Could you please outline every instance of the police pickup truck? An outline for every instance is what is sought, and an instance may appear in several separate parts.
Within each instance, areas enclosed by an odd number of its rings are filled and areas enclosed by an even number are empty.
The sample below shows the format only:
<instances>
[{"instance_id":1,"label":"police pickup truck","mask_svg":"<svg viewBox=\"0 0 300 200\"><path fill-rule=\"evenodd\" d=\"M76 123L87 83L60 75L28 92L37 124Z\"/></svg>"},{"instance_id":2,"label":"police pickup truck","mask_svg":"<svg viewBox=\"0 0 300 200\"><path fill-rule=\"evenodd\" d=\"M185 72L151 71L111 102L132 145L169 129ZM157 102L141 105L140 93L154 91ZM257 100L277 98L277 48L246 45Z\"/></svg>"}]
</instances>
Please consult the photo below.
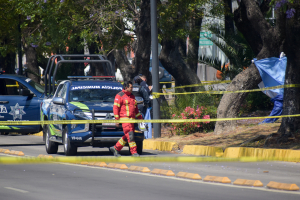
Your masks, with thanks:
<instances>
[{"instance_id":1,"label":"police pickup truck","mask_svg":"<svg viewBox=\"0 0 300 200\"><path fill-rule=\"evenodd\" d=\"M61 81L53 95L48 95L52 91L47 92L47 80L45 80L45 90L49 97L44 99L41 106L42 120L103 120L107 119L110 120L114 119L113 108L115 95L122 90L122 86L119 82L115 81L114 72L109 61L100 57L100 60L70 60L77 62L89 62L100 61L109 67L108 70L107 76L69 76L67 80ZM122 127L116 127L115 123L101 123L95 124L84 123L80 124L57 124L45 125L43 130L46 149L48 154L56 154L58 150L58 145L63 144L65 155L73 155L77 154L77 148L85 146L100 147L108 147L112 146L124 135ZM137 145L138 153L142 155L144 133L138 130L135 134L135 140ZM56 67L61 63L65 62L63 56L61 60L57 62ZM55 80L56 69L53 76L53 80ZM50 83L51 84L54 92L54 85ZM45 72L49 71L47 68Z\"/></svg>"},{"instance_id":2,"label":"police pickup truck","mask_svg":"<svg viewBox=\"0 0 300 200\"><path fill-rule=\"evenodd\" d=\"M10 74L4 74L6 73L0 69L0 121L40 121L40 107L41 103L44 98L44 87L28 78L22 76ZM0 125L0 131L1 135L6 135L12 132L16 132L24 134L40 132L42 129L40 125Z\"/></svg>"}]
</instances>

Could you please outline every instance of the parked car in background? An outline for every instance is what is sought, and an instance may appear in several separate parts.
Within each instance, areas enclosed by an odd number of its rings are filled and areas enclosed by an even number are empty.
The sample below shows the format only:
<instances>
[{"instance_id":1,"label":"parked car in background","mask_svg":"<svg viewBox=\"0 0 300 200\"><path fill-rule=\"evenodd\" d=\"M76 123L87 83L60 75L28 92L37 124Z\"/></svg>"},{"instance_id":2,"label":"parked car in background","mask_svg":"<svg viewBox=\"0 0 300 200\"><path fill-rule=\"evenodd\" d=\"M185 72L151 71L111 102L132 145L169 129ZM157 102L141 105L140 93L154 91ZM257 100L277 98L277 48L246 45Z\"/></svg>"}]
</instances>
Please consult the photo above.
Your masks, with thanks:
<instances>
[{"instance_id":1,"label":"parked car in background","mask_svg":"<svg viewBox=\"0 0 300 200\"><path fill-rule=\"evenodd\" d=\"M166 84L166 88L171 88L172 84L171 81L172 83L172 76L163 66L159 60L159 82L164 82L160 84L160 88L162 88L164 84L165 86ZM152 74L152 58L150 58L150 65L149 70Z\"/></svg>"},{"instance_id":2,"label":"parked car in background","mask_svg":"<svg viewBox=\"0 0 300 200\"><path fill-rule=\"evenodd\" d=\"M40 118L40 105L44 97L44 88L40 84L36 83L29 78L23 76L12 74L5 74L5 72L0 69L0 121L38 121ZM14 132L23 134L36 133L41 131L42 127L39 125L0 125L0 135L7 135L11 132Z\"/></svg>"}]
</instances>

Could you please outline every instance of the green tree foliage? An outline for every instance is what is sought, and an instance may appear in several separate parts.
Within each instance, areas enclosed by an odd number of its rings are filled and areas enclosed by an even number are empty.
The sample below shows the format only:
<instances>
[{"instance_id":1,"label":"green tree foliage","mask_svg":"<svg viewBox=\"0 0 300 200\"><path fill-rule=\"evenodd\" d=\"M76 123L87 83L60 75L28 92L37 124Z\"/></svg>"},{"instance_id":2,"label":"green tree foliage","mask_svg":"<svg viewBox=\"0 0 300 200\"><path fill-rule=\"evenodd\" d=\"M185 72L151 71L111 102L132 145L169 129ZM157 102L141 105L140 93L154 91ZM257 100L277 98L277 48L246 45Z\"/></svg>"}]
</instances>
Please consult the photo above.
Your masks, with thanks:
<instances>
[{"instance_id":1,"label":"green tree foliage","mask_svg":"<svg viewBox=\"0 0 300 200\"><path fill-rule=\"evenodd\" d=\"M213 42L227 57L229 60L230 66L229 64L229 69L225 68L226 63L222 63L221 59L210 57L212 56L206 56L200 57L199 62L209 65L222 72L224 77L227 76L232 80L234 77L251 64L251 60L255 57L255 55L246 40L240 32L232 32L225 35L225 31L221 29L216 26L210 26L209 29L214 35L216 37L206 38Z\"/></svg>"}]
</instances>

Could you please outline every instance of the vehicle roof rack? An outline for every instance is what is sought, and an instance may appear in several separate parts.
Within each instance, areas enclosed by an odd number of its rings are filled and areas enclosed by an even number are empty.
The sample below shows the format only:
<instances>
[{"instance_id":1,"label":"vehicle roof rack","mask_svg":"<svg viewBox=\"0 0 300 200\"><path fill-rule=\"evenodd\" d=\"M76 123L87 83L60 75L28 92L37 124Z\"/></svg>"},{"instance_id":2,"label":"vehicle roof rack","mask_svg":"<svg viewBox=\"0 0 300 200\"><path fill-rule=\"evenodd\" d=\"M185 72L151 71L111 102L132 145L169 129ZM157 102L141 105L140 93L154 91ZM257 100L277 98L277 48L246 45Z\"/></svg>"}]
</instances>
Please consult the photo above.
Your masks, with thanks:
<instances>
[{"instance_id":1,"label":"vehicle roof rack","mask_svg":"<svg viewBox=\"0 0 300 200\"><path fill-rule=\"evenodd\" d=\"M48 91L49 95L51 95L53 91L54 94L55 86L54 81L48 83L48 79L50 79L53 67L54 69L53 76L53 80L55 80L55 78L58 66L62 63L102 63L109 67L108 68L104 68L106 73L110 75L114 75L114 70L111 63L107 58L106 56L98 54L60 54L56 55L53 55L49 57L46 69L44 71L44 78L45 88L44 93L46 97ZM92 58L90 57L97 58L99 59L97 60L85 60L88 58ZM79 60L69 60L65 58L79 58ZM116 80L115 77L111 77L112 80ZM56 59L60 61L56 62ZM48 86L48 90L47 92L47 88Z\"/></svg>"}]
</instances>

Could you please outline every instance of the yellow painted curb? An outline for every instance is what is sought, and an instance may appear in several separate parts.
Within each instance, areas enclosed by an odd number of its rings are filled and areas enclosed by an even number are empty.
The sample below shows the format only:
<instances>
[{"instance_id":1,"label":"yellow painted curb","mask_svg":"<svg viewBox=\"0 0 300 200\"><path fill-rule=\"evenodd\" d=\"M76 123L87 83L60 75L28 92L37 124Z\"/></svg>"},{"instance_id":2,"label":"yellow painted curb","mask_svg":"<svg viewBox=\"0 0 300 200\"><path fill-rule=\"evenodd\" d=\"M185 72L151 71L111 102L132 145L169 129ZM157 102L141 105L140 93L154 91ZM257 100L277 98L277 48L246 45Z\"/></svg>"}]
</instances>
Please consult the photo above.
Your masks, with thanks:
<instances>
[{"instance_id":1,"label":"yellow painted curb","mask_svg":"<svg viewBox=\"0 0 300 200\"><path fill-rule=\"evenodd\" d=\"M223 149L220 147L205 146L199 145L185 145L182 153L185 154L199 155L206 156L220 157L223 156Z\"/></svg>"},{"instance_id":2,"label":"yellow painted curb","mask_svg":"<svg viewBox=\"0 0 300 200\"><path fill-rule=\"evenodd\" d=\"M267 184L268 189L269 188L282 190L295 191L299 190L299 187L295 184L282 183L271 181Z\"/></svg>"},{"instance_id":3,"label":"yellow painted curb","mask_svg":"<svg viewBox=\"0 0 300 200\"><path fill-rule=\"evenodd\" d=\"M198 174L192 173L182 172L178 172L176 175L176 177L191 179L196 180L200 180L202 179L200 175Z\"/></svg>"},{"instance_id":4,"label":"yellow painted curb","mask_svg":"<svg viewBox=\"0 0 300 200\"><path fill-rule=\"evenodd\" d=\"M14 155L16 151L14 150L10 150L12 151L8 152L9 153L7 154Z\"/></svg>"},{"instance_id":5,"label":"yellow painted curb","mask_svg":"<svg viewBox=\"0 0 300 200\"><path fill-rule=\"evenodd\" d=\"M211 176L207 175L209 176L207 176L202 180L206 182L210 182L225 183L231 183L231 180L227 177Z\"/></svg>"},{"instance_id":6,"label":"yellow painted curb","mask_svg":"<svg viewBox=\"0 0 300 200\"><path fill-rule=\"evenodd\" d=\"M87 165L90 166L94 166L95 162L88 162Z\"/></svg>"},{"instance_id":7,"label":"yellow painted curb","mask_svg":"<svg viewBox=\"0 0 300 200\"><path fill-rule=\"evenodd\" d=\"M149 168L145 167L135 166L131 166L127 169L130 171L136 171L145 173L149 173L150 172Z\"/></svg>"},{"instance_id":8,"label":"yellow painted curb","mask_svg":"<svg viewBox=\"0 0 300 200\"><path fill-rule=\"evenodd\" d=\"M110 163L105 167L110 168L115 168L115 167L117 163Z\"/></svg>"},{"instance_id":9,"label":"yellow painted curb","mask_svg":"<svg viewBox=\"0 0 300 200\"><path fill-rule=\"evenodd\" d=\"M129 168L124 164L117 164L116 163L115 168L120 169L122 169L125 170Z\"/></svg>"},{"instance_id":10,"label":"yellow painted curb","mask_svg":"<svg viewBox=\"0 0 300 200\"><path fill-rule=\"evenodd\" d=\"M96 162L95 161L94 166L102 167L106 167L108 165L104 162Z\"/></svg>"},{"instance_id":11,"label":"yellow painted curb","mask_svg":"<svg viewBox=\"0 0 300 200\"><path fill-rule=\"evenodd\" d=\"M40 155L36 157L41 158L53 158L53 156L49 155L38 154Z\"/></svg>"},{"instance_id":12,"label":"yellow painted curb","mask_svg":"<svg viewBox=\"0 0 300 200\"><path fill-rule=\"evenodd\" d=\"M3 153L7 150L9 149L0 149L0 153Z\"/></svg>"},{"instance_id":13,"label":"yellow painted curb","mask_svg":"<svg viewBox=\"0 0 300 200\"><path fill-rule=\"evenodd\" d=\"M175 176L174 172L170 170L155 169L154 169L150 172L153 174L163 175L168 176Z\"/></svg>"},{"instance_id":14,"label":"yellow painted curb","mask_svg":"<svg viewBox=\"0 0 300 200\"><path fill-rule=\"evenodd\" d=\"M14 155L20 156L24 156L25 154L21 151L14 151L13 154Z\"/></svg>"},{"instance_id":15,"label":"yellow painted curb","mask_svg":"<svg viewBox=\"0 0 300 200\"><path fill-rule=\"evenodd\" d=\"M38 136L43 136L43 131L41 131L39 132L31 135Z\"/></svg>"},{"instance_id":16,"label":"yellow painted curb","mask_svg":"<svg viewBox=\"0 0 300 200\"><path fill-rule=\"evenodd\" d=\"M143 149L155 150L164 151L172 151L172 149L178 144L175 142L170 142L156 141L151 139L147 139L143 141Z\"/></svg>"},{"instance_id":17,"label":"yellow painted curb","mask_svg":"<svg viewBox=\"0 0 300 200\"><path fill-rule=\"evenodd\" d=\"M10 152L11 151L7 149L3 152L6 154L9 154Z\"/></svg>"},{"instance_id":18,"label":"yellow painted curb","mask_svg":"<svg viewBox=\"0 0 300 200\"><path fill-rule=\"evenodd\" d=\"M253 180L241 179L237 179L232 183L235 185L251 186L258 187L263 187L263 183L259 180Z\"/></svg>"},{"instance_id":19,"label":"yellow painted curb","mask_svg":"<svg viewBox=\"0 0 300 200\"><path fill-rule=\"evenodd\" d=\"M279 149L270 149L256 148L236 147L230 147L225 149L224 156L222 157L231 158L250 157L264 159L276 158L277 160L286 161L299 161L300 159L300 150Z\"/></svg>"}]
</instances>

